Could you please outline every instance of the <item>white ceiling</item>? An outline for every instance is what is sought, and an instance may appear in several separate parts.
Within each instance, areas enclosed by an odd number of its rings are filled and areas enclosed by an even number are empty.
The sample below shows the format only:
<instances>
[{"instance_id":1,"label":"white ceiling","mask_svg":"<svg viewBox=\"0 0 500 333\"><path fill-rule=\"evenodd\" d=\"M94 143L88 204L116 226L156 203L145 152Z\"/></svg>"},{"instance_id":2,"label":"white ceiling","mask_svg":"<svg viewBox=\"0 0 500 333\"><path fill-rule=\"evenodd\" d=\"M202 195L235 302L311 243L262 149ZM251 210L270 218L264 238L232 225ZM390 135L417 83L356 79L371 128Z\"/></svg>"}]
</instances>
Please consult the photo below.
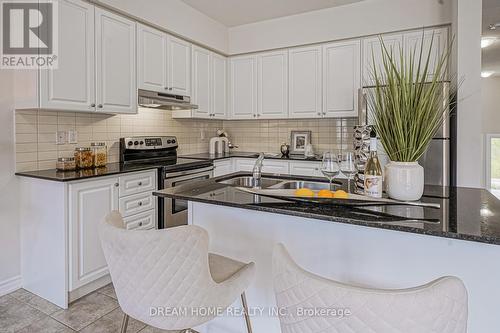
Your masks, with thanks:
<instances>
[{"instance_id":1,"label":"white ceiling","mask_svg":"<svg viewBox=\"0 0 500 333\"><path fill-rule=\"evenodd\" d=\"M181 0L185 3L228 27L230 27L281 17L327 8L359 2L364 0Z\"/></svg>"},{"instance_id":2,"label":"white ceiling","mask_svg":"<svg viewBox=\"0 0 500 333\"><path fill-rule=\"evenodd\" d=\"M482 36L496 38L496 42L492 45L486 48L482 49L482 71L493 71L495 76L500 76L500 28L493 30L489 30L489 25L491 24L500 23L500 0L483 0Z\"/></svg>"}]
</instances>

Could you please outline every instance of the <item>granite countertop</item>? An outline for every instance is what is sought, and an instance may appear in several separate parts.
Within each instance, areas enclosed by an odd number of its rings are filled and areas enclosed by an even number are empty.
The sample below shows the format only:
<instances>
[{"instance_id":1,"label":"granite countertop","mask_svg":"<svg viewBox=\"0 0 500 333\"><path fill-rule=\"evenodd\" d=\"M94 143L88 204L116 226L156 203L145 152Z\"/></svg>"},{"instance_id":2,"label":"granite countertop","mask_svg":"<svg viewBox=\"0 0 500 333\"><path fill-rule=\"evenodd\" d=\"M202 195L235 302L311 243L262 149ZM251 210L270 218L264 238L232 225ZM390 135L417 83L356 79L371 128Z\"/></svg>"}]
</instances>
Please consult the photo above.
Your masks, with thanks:
<instances>
[{"instance_id":1,"label":"granite countertop","mask_svg":"<svg viewBox=\"0 0 500 333\"><path fill-rule=\"evenodd\" d=\"M436 203L442 205L440 209L407 206L390 206L350 207L294 202L261 196L239 190L234 186L222 184L216 181L238 176L245 176L251 174L242 172L232 174L154 192L157 197L166 197L273 213L303 217L338 223L342 223L435 236L500 245L500 201L486 190L480 189L456 187L448 187L443 192L441 188L427 187L421 202ZM282 176L266 175L275 178L313 180L325 180L310 177ZM341 180L341 187L346 188L346 180ZM427 220L415 222L414 218Z\"/></svg>"},{"instance_id":2,"label":"granite countertop","mask_svg":"<svg viewBox=\"0 0 500 333\"><path fill-rule=\"evenodd\" d=\"M259 152L245 152L232 151L222 154L217 154L203 153L183 155L179 157L189 159L208 160L212 161L217 160L231 158L256 158L259 156ZM303 155L297 154L293 155L289 155L289 157L285 157L280 153L265 153L265 158L268 159L283 160L290 161L288 160L307 161L321 161L321 157L317 155L314 157L306 157Z\"/></svg>"}]
</instances>

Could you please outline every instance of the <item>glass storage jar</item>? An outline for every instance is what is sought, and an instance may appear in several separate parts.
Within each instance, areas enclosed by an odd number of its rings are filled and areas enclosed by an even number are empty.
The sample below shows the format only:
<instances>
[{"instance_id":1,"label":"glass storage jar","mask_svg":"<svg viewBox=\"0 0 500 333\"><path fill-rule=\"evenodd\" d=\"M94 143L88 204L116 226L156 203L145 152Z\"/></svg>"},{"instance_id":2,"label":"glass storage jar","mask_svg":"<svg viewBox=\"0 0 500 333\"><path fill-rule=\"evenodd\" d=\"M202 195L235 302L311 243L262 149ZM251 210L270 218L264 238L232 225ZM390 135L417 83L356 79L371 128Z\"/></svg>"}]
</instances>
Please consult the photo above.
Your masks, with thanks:
<instances>
[{"instance_id":1,"label":"glass storage jar","mask_svg":"<svg viewBox=\"0 0 500 333\"><path fill-rule=\"evenodd\" d=\"M76 166L75 159L74 157L60 157L62 158L58 158L56 165L56 169L60 171L72 171L76 170Z\"/></svg>"},{"instance_id":2,"label":"glass storage jar","mask_svg":"<svg viewBox=\"0 0 500 333\"><path fill-rule=\"evenodd\" d=\"M107 148L105 143L103 142L94 142L90 144L93 151L94 159L94 167L102 167L106 166L107 162Z\"/></svg>"},{"instance_id":3,"label":"glass storage jar","mask_svg":"<svg viewBox=\"0 0 500 333\"><path fill-rule=\"evenodd\" d=\"M75 149L74 158L75 158L76 168L81 169L85 169L92 168L94 164L93 152L91 148L87 147L79 147Z\"/></svg>"}]
</instances>

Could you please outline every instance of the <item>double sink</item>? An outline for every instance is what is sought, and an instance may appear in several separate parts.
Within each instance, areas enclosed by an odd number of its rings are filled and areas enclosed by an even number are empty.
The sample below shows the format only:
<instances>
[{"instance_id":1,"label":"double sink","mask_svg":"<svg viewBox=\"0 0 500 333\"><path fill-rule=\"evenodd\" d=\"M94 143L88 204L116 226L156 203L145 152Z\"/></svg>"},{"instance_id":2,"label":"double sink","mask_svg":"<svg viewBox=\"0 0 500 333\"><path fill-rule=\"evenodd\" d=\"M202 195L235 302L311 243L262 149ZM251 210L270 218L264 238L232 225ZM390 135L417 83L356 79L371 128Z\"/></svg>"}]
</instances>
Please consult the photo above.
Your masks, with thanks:
<instances>
[{"instance_id":1,"label":"double sink","mask_svg":"<svg viewBox=\"0 0 500 333\"><path fill-rule=\"evenodd\" d=\"M289 189L308 188L312 190L316 190L329 189L329 183L327 182L283 179L264 176L261 179L261 188L276 189ZM239 187L245 187L250 188L254 187L254 180L252 176L233 176L233 177L217 180L218 183ZM341 186L342 184L334 181L332 186Z\"/></svg>"}]
</instances>

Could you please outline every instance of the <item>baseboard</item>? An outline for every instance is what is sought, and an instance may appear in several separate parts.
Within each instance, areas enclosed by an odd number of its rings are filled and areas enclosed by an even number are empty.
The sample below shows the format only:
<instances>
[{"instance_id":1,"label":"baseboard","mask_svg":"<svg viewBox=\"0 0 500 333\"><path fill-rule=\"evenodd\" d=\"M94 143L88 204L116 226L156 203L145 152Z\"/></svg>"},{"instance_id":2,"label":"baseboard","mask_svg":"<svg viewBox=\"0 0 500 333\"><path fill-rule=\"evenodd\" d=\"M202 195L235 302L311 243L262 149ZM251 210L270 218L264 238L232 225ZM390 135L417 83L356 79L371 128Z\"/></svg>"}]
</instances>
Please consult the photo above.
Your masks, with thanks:
<instances>
[{"instance_id":1,"label":"baseboard","mask_svg":"<svg viewBox=\"0 0 500 333\"><path fill-rule=\"evenodd\" d=\"M2 296L21 288L22 286L22 278L20 275L3 281L0 281L0 296Z\"/></svg>"},{"instance_id":2,"label":"baseboard","mask_svg":"<svg viewBox=\"0 0 500 333\"><path fill-rule=\"evenodd\" d=\"M70 303L90 293L94 292L94 291L103 287L110 283L111 283L111 278L109 274L106 274L106 275L75 290L69 292L69 298L68 302Z\"/></svg>"}]
</instances>

